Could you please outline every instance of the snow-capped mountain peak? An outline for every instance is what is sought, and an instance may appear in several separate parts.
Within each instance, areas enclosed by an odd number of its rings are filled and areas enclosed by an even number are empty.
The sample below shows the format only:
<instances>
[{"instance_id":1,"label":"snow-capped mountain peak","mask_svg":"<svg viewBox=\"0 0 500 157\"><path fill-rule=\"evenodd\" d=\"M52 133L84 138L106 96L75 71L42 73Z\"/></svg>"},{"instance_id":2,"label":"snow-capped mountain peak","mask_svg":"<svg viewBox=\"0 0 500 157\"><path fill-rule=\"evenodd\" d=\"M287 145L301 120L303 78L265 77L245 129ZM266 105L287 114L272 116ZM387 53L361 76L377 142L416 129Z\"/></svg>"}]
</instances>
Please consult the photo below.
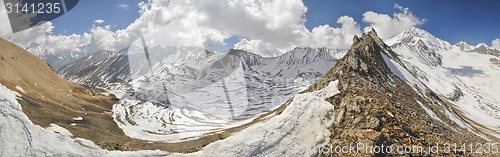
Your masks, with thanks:
<instances>
[{"instance_id":1,"label":"snow-capped mountain peak","mask_svg":"<svg viewBox=\"0 0 500 157\"><path fill-rule=\"evenodd\" d=\"M426 31L419 28L413 27L404 31L400 34L385 42L389 45L393 45L399 43L401 43L413 45L418 45L422 46L424 45L430 50L447 49L451 49L452 45L449 43L434 36L430 33Z\"/></svg>"},{"instance_id":2,"label":"snow-capped mountain peak","mask_svg":"<svg viewBox=\"0 0 500 157\"><path fill-rule=\"evenodd\" d=\"M475 49L475 47L471 45L466 42L462 41L459 42L454 45L455 46L459 47L461 51L467 52L471 51Z\"/></svg>"},{"instance_id":3,"label":"snow-capped mountain peak","mask_svg":"<svg viewBox=\"0 0 500 157\"><path fill-rule=\"evenodd\" d=\"M476 45L475 48L479 48L484 47L484 48L488 48L490 47L486 44L484 43L480 43Z\"/></svg>"},{"instance_id":4,"label":"snow-capped mountain peak","mask_svg":"<svg viewBox=\"0 0 500 157\"><path fill-rule=\"evenodd\" d=\"M453 48L451 44L436 37L424 30L414 27L409 29L408 29L393 38L386 41L389 46L390 44L392 49L396 50L401 49L409 49L413 52L416 52L417 59L422 63L434 66L442 64L442 56L437 52L439 51L452 49ZM403 58L411 56L405 56L404 54L400 54Z\"/></svg>"},{"instance_id":5,"label":"snow-capped mountain peak","mask_svg":"<svg viewBox=\"0 0 500 157\"><path fill-rule=\"evenodd\" d=\"M416 84L417 86L424 85L432 91L441 95L456 105L462 112L468 113L464 116L482 125L498 130L498 99L494 96L497 92L491 86L498 76L498 68L490 55L494 55L498 56L499 52L489 47L485 43L472 46L464 42L460 42L449 48L434 46L444 42L439 42L440 40L429 34L417 34L424 32L417 29L410 29L390 40L394 42L391 47L393 51L397 53L414 79L412 85ZM499 133L495 133L490 134L498 137ZM475 53L465 53L467 52L477 52ZM463 122L455 121L459 124Z\"/></svg>"}]
</instances>

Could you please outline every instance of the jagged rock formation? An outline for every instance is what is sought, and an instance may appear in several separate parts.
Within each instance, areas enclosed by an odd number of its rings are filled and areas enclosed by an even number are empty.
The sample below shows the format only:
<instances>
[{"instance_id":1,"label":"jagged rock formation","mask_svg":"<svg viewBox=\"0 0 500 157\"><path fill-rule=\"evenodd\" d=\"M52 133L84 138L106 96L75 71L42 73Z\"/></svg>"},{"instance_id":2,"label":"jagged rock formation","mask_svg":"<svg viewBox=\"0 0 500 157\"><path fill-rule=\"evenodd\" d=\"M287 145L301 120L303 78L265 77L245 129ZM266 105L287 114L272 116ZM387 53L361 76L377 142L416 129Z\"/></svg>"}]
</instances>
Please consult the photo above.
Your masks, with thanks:
<instances>
[{"instance_id":1,"label":"jagged rock formation","mask_svg":"<svg viewBox=\"0 0 500 157\"><path fill-rule=\"evenodd\" d=\"M311 86L307 91L318 89L321 89L327 86L329 82L339 79L345 78L343 79L357 78L350 75L355 74L376 82L373 83L382 83L391 79L390 77L391 71L384 60L382 56L383 55L393 58L398 62L400 62L395 53L391 51L386 51L390 49L387 45L385 45L381 39L377 37L376 33L373 29L369 34L364 35L360 38L355 36L353 40L353 44L347 54L341 59L337 63L321 80ZM345 84L339 86L341 90L347 88L346 84Z\"/></svg>"},{"instance_id":2,"label":"jagged rock formation","mask_svg":"<svg viewBox=\"0 0 500 157\"><path fill-rule=\"evenodd\" d=\"M457 123L451 120L450 115L455 115L462 119L461 114L453 109L453 104L447 102L445 98L424 87L412 87L405 82L408 78L399 70L406 69L395 53L377 36L376 32L373 30L359 38L354 36L353 45L344 58L340 59L338 63L319 81L309 87L305 92L310 92L322 89L331 82L337 80L340 93L327 99L336 109L335 124L330 127L332 134L330 141L331 146L347 146L360 143L366 146L390 146L394 148L401 146L419 146L426 148L436 145L442 146L446 143L486 143L485 139L472 133L466 129L461 129ZM362 151L357 153L337 154L330 152L323 152L325 156L362 156L366 155L385 156L388 152L368 152ZM462 155L471 154L471 152L442 152L434 155ZM413 149L411 153L390 155L421 156L427 154ZM493 137L489 139L499 140Z\"/></svg>"},{"instance_id":3,"label":"jagged rock formation","mask_svg":"<svg viewBox=\"0 0 500 157\"><path fill-rule=\"evenodd\" d=\"M481 44L476 45L474 50L470 51L471 52L476 52L480 54L487 54L500 57L500 50L495 49L483 43L479 43Z\"/></svg>"}]
</instances>

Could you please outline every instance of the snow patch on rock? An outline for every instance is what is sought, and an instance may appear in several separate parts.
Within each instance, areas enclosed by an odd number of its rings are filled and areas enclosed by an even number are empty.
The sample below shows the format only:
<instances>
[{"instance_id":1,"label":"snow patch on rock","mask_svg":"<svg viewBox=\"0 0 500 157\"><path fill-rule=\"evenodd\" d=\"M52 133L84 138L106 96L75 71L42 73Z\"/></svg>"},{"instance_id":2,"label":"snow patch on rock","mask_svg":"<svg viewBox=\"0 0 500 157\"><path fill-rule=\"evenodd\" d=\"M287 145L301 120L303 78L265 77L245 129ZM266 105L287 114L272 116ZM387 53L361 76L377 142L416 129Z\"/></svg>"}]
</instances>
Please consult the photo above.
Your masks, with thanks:
<instances>
[{"instance_id":1,"label":"snow patch on rock","mask_svg":"<svg viewBox=\"0 0 500 157\"><path fill-rule=\"evenodd\" d=\"M73 121L83 121L83 117L75 117L71 119L75 120Z\"/></svg>"},{"instance_id":2,"label":"snow patch on rock","mask_svg":"<svg viewBox=\"0 0 500 157\"><path fill-rule=\"evenodd\" d=\"M419 105L424 109L426 113L434 119L435 119L443 123L444 123L434 112L422 104L420 101L416 100Z\"/></svg>"},{"instance_id":3,"label":"snow patch on rock","mask_svg":"<svg viewBox=\"0 0 500 157\"><path fill-rule=\"evenodd\" d=\"M64 128L56 124L50 124L50 127L49 127L45 129L50 130L56 133L60 134L64 136L69 137L73 136L73 134L71 132Z\"/></svg>"}]
</instances>

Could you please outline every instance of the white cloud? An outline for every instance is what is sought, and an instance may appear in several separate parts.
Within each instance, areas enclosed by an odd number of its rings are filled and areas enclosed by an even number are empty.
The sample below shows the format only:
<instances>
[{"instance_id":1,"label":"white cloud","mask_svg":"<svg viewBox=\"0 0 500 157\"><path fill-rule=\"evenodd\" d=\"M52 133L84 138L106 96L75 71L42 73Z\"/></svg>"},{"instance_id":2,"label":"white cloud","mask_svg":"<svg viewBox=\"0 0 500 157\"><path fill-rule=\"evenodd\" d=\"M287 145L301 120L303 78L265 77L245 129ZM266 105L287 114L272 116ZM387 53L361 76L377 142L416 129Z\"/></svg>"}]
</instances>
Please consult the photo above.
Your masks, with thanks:
<instances>
[{"instance_id":1,"label":"white cloud","mask_svg":"<svg viewBox=\"0 0 500 157\"><path fill-rule=\"evenodd\" d=\"M104 23L105 21L106 20L99 19L97 20L96 20L93 22L100 24Z\"/></svg>"},{"instance_id":2,"label":"white cloud","mask_svg":"<svg viewBox=\"0 0 500 157\"><path fill-rule=\"evenodd\" d=\"M363 30L366 32L372 29L370 28L375 28L379 36L383 39L388 39L397 35L404 31L404 30L424 23L426 21L419 18L413 14L411 12L408 8L404 8L397 4L393 7L400 10L400 12L394 13L392 18L386 14L380 14L370 11L363 14L363 21L370 24Z\"/></svg>"},{"instance_id":3,"label":"white cloud","mask_svg":"<svg viewBox=\"0 0 500 157\"><path fill-rule=\"evenodd\" d=\"M241 1L219 0L196 2L195 7L199 8L202 15L198 20L200 25L206 26L220 31L245 38L245 39L235 45L235 48L244 49L266 56L271 56L280 54L284 51L293 48L305 35L308 31L304 26L305 20L303 17L307 9L301 1L297 0L254 1L249 0Z\"/></svg>"},{"instance_id":4,"label":"white cloud","mask_svg":"<svg viewBox=\"0 0 500 157\"><path fill-rule=\"evenodd\" d=\"M359 26L352 17L346 16L341 16L336 22L342 26L339 28L333 28L327 25L320 26L312 29L313 40L305 45L300 46L305 46L312 45L312 47L319 47L340 48L345 49L349 48L352 43L353 36L356 35L360 36L361 32Z\"/></svg>"},{"instance_id":5,"label":"white cloud","mask_svg":"<svg viewBox=\"0 0 500 157\"><path fill-rule=\"evenodd\" d=\"M338 28L333 28L327 25L320 26L310 31L306 28L304 15L307 10L301 0L286 0L264 1L259 2L250 0L238 1L225 0L189 1L184 0L150 1L139 3L141 16L125 29L112 32L109 26L98 26L91 29L92 41L86 48L96 50L104 49L109 50L118 50L127 46L144 34L150 32L155 32L152 38L156 42L173 46L200 46L210 49L213 45L221 43L232 36L239 36L243 37L239 43L235 44L235 48L247 50L265 56L274 56L279 55L298 46L340 48L349 48L353 36L362 34L358 25L352 18L346 16L339 18L338 23L342 26Z\"/></svg>"},{"instance_id":6,"label":"white cloud","mask_svg":"<svg viewBox=\"0 0 500 157\"><path fill-rule=\"evenodd\" d=\"M239 1L218 0L216 1L207 1L195 3L203 16L198 20L200 25L207 26L226 33L227 33L245 38L235 45L235 48L247 50L265 56L275 56L283 53L297 46L340 48L348 48L354 34L359 35L361 32L358 25L352 18L346 16L339 19L337 22L343 26L340 28L333 28L327 25L317 27L310 31L305 27L306 18L303 18L308 8L299 0L250 1L252 0ZM346 35L350 36L346 38Z\"/></svg>"},{"instance_id":7,"label":"white cloud","mask_svg":"<svg viewBox=\"0 0 500 157\"><path fill-rule=\"evenodd\" d=\"M92 43L88 47L98 50L102 49L109 50L118 50L126 47L143 35L147 33L156 31L159 37L155 40L169 41L168 44L173 44L183 46L191 46L187 44L193 44L196 46L202 46L207 48L214 43L220 43L229 36L209 28L201 27L197 24L197 20L198 12L190 1L173 0L171 1L150 1L142 2L139 4L141 16L126 28L115 32L111 31L109 26L100 27L95 27L90 30L93 35Z\"/></svg>"},{"instance_id":8,"label":"white cloud","mask_svg":"<svg viewBox=\"0 0 500 157\"><path fill-rule=\"evenodd\" d=\"M117 4L117 7L123 9L127 10L130 9L130 6L126 4Z\"/></svg>"},{"instance_id":9,"label":"white cloud","mask_svg":"<svg viewBox=\"0 0 500 157\"><path fill-rule=\"evenodd\" d=\"M265 56L274 56L279 55L298 46L303 47L321 47L346 49L350 47L353 35L360 35L362 31L357 22L349 16L342 16L337 20L338 28L327 25L322 25L309 30L305 27L307 8L301 0L243 0L239 1L227 0L207 0L203 1L183 0L157 1L149 0L138 4L141 16L124 29L115 31L111 30L109 25L103 26L93 26L88 34L61 36L51 34L54 27L50 22L16 34L10 38L17 43L37 47L29 49L34 53L41 53L52 52L57 53L85 51L90 52L101 50L119 50L128 46L143 35L153 31L152 35L148 35L152 43L167 43L172 46L201 46L209 49L216 44L223 44L223 41L233 36L241 37L241 41L234 45L236 49L244 49ZM410 13L408 9L396 6L401 12L395 13L393 18L387 15L370 12L365 13L363 20L370 24L369 28L375 27L382 37L390 37L405 29L424 22ZM5 29L1 28L0 35L4 36L9 33L2 34ZM105 22L96 20L95 23Z\"/></svg>"},{"instance_id":10,"label":"white cloud","mask_svg":"<svg viewBox=\"0 0 500 157\"><path fill-rule=\"evenodd\" d=\"M85 33L80 35L74 34L65 36L61 35L54 35L52 34L54 27L51 22L47 22L36 27L19 32L13 34L11 28L9 20L4 7L0 7L0 22L3 25L0 25L0 37L5 38L23 47L34 54L44 54L48 53L52 54L63 53L78 53L82 52L85 46L90 43L91 34ZM0 5L4 1L0 0Z\"/></svg>"},{"instance_id":11,"label":"white cloud","mask_svg":"<svg viewBox=\"0 0 500 157\"><path fill-rule=\"evenodd\" d=\"M500 50L500 39L496 39L492 41L492 47L498 50Z\"/></svg>"},{"instance_id":12,"label":"white cloud","mask_svg":"<svg viewBox=\"0 0 500 157\"><path fill-rule=\"evenodd\" d=\"M30 52L37 55L46 54L72 53L78 53L82 52L84 47L89 44L91 39L91 35L87 33L82 34L62 35L53 35L52 31L54 27L50 21L39 26L23 31L13 34L9 35L9 40L15 43L19 44Z\"/></svg>"}]
</instances>

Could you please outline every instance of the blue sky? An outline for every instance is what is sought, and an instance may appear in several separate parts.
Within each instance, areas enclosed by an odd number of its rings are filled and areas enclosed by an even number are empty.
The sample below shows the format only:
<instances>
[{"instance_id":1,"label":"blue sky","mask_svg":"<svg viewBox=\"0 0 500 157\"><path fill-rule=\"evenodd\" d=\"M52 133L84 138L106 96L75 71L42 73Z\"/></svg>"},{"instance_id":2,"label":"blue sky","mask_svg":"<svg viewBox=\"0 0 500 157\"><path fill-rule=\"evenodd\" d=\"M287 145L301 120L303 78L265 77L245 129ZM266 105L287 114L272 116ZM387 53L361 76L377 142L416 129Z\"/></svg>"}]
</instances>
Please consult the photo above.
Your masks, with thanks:
<instances>
[{"instance_id":1,"label":"blue sky","mask_svg":"<svg viewBox=\"0 0 500 157\"><path fill-rule=\"evenodd\" d=\"M139 9L137 4L143 0L80 0L78 4L74 9L62 16L52 21L55 27L54 33L66 35L75 33L76 34L81 34L85 32L88 32L93 25L110 25L113 31L126 28L130 24L141 15L138 13ZM99 24L95 23L94 21L99 19L105 20L105 23Z\"/></svg>"},{"instance_id":2,"label":"blue sky","mask_svg":"<svg viewBox=\"0 0 500 157\"><path fill-rule=\"evenodd\" d=\"M500 37L500 8L500 1L492 0L477 0L475 1L463 0L371 0L303 0L304 4L308 7L306 28L311 29L320 25L328 24L335 27L339 27L336 22L339 17L345 15L352 17L364 28L367 25L361 21L363 13L370 11L391 15L399 10L393 8L395 3L408 8L418 17L426 20L424 24L417 27L419 27L432 33L432 34L453 44L459 41L465 41L473 45L483 42L490 45L492 40ZM64 16L52 21L56 27L53 33L66 35L75 33L80 34L88 32L93 25L110 25L112 30L122 29L126 27L140 16L137 4L143 0L80 0L78 6ZM238 38L234 37L226 41L227 45L218 47L223 48L233 45L238 42ZM104 23L98 24L93 21L100 19L107 21ZM118 7L123 5L129 7Z\"/></svg>"},{"instance_id":3,"label":"blue sky","mask_svg":"<svg viewBox=\"0 0 500 157\"><path fill-rule=\"evenodd\" d=\"M337 26L336 19L341 16L346 15L353 17L363 27L363 23L361 21L363 12L370 11L392 15L392 13L396 11L393 6L396 3L411 10L413 14L423 19L427 19L425 23L418 27L428 31L439 38L449 41L453 44L459 41L465 41L471 44L477 44L483 42L490 45L492 40L500 37L500 7L500 1L496 0L477 0L473 1L467 0L369 0L304 0L305 5L309 8L306 17L308 21L306 25L309 29L322 24L328 24L333 26Z\"/></svg>"}]
</instances>

